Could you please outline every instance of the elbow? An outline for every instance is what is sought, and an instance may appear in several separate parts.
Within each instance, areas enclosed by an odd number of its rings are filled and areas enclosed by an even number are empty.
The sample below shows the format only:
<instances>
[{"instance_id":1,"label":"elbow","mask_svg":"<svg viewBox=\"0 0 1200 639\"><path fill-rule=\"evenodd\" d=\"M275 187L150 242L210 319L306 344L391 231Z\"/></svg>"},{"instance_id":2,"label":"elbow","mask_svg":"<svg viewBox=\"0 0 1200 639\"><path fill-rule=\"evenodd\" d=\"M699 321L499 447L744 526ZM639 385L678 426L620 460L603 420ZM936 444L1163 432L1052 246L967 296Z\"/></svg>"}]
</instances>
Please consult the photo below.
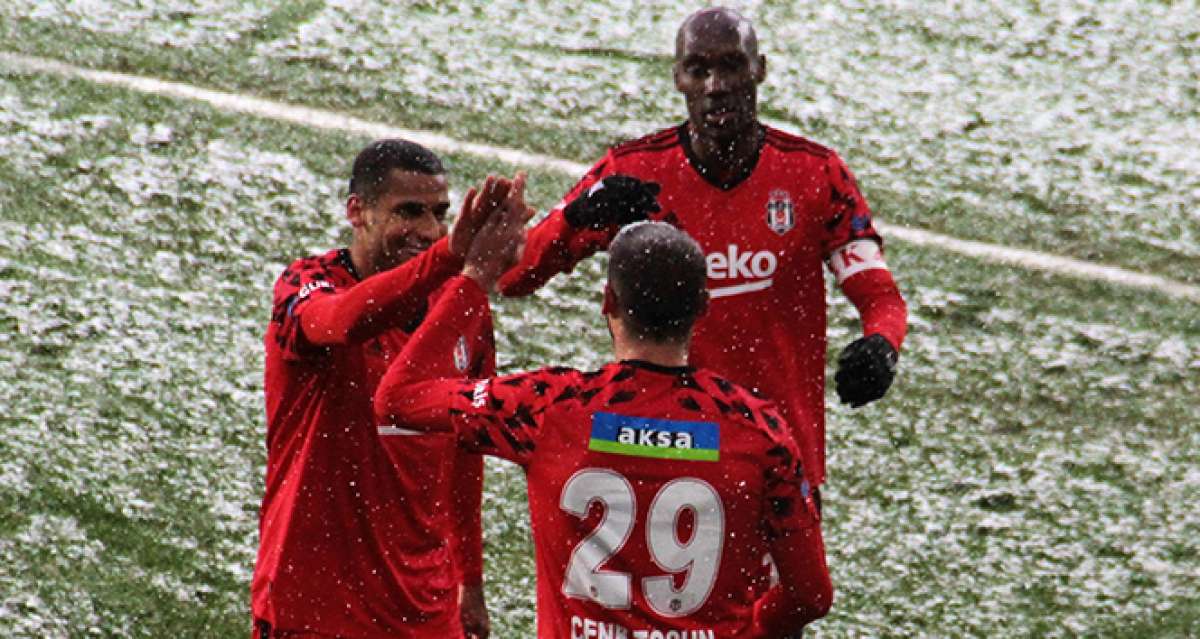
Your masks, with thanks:
<instances>
[{"instance_id":1,"label":"elbow","mask_svg":"<svg viewBox=\"0 0 1200 639\"><path fill-rule=\"evenodd\" d=\"M831 609L834 597L834 590L830 581L827 577L818 588L812 601L811 614L811 619L815 620L825 617Z\"/></svg>"},{"instance_id":2,"label":"elbow","mask_svg":"<svg viewBox=\"0 0 1200 639\"><path fill-rule=\"evenodd\" d=\"M796 625L804 625L820 619L826 616L832 607L834 591L827 573L823 578L793 587L792 592L798 596L793 602Z\"/></svg>"},{"instance_id":3,"label":"elbow","mask_svg":"<svg viewBox=\"0 0 1200 639\"><path fill-rule=\"evenodd\" d=\"M398 420L396 412L391 405L388 400L390 393L390 386L386 384L381 384L377 390L373 398L373 409L375 424L379 426L390 425L396 424Z\"/></svg>"}]
</instances>

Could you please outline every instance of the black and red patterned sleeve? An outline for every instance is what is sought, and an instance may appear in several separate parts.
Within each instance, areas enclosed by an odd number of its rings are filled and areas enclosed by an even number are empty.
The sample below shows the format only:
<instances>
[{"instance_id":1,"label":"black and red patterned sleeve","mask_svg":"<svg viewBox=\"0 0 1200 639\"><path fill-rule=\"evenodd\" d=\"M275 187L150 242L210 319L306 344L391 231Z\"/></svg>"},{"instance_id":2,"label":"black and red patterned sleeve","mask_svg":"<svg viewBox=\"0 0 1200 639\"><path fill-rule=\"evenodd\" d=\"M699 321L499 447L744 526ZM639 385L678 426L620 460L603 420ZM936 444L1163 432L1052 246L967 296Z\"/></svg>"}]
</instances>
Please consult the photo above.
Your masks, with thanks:
<instances>
[{"instance_id":1,"label":"black and red patterned sleeve","mask_svg":"<svg viewBox=\"0 0 1200 639\"><path fill-rule=\"evenodd\" d=\"M871 240L881 245L882 239L874 228L871 211L858 186L856 179L847 166L836 153L831 153L822 167L829 188L829 202L822 220L824 225L823 248L824 257L828 260L838 248L858 240Z\"/></svg>"},{"instance_id":2,"label":"black and red patterned sleeve","mask_svg":"<svg viewBox=\"0 0 1200 639\"><path fill-rule=\"evenodd\" d=\"M883 241L874 226L871 213L853 175L837 155L832 154L825 166L830 186L830 207L825 223L824 255L828 266L842 290L855 306L862 320L864 335L881 334L899 351L907 330L907 311L905 303L884 258Z\"/></svg>"},{"instance_id":3,"label":"black and red patterned sleeve","mask_svg":"<svg viewBox=\"0 0 1200 639\"><path fill-rule=\"evenodd\" d=\"M766 452L768 463L764 471L765 486L762 524L768 539L776 539L819 525L819 517L810 486L804 476L799 449L790 435L790 430L786 426L770 433L772 442ZM784 425L783 418L772 405L756 411L758 418L775 424Z\"/></svg>"},{"instance_id":4,"label":"black and red patterned sleeve","mask_svg":"<svg viewBox=\"0 0 1200 639\"><path fill-rule=\"evenodd\" d=\"M561 394L568 383L564 374L544 370L493 378L461 380L441 379L415 382L402 387L402 395L389 400L383 410L391 412L381 417L413 430L425 432L454 432L461 446L472 452L499 457L523 465L528 464L536 450L541 431L542 415L556 393ZM377 410L381 407L377 393Z\"/></svg>"},{"instance_id":5,"label":"black and red patterned sleeve","mask_svg":"<svg viewBox=\"0 0 1200 639\"><path fill-rule=\"evenodd\" d=\"M490 336L490 313L486 294L469 278L459 276L449 282L446 289L385 375L376 392L374 406L377 424L424 432L456 432L461 445L468 451L497 456L519 463L526 463L536 446L541 414L553 399L561 395L573 372L568 369L550 369L501 377L467 379L447 368L446 362L461 355L464 345L478 344L477 335L486 324ZM459 359L469 359L469 353Z\"/></svg>"},{"instance_id":6,"label":"black and red patterned sleeve","mask_svg":"<svg viewBox=\"0 0 1200 639\"><path fill-rule=\"evenodd\" d=\"M300 325L300 316L311 302L326 296L332 296L339 292L334 282L338 279L332 270L329 260L323 256L298 260L287 267L275 283L273 295L272 322L275 326L272 334L286 360L295 361L320 353L310 342L304 339Z\"/></svg>"},{"instance_id":7,"label":"black and red patterned sleeve","mask_svg":"<svg viewBox=\"0 0 1200 639\"><path fill-rule=\"evenodd\" d=\"M329 347L363 342L387 330L408 324L424 312L426 299L462 267L462 260L450 253L447 242L444 238L416 257L392 269L369 277L344 291L335 287L317 271L301 273L301 284L294 289L290 283L286 290L276 289L276 303L283 307L290 349L285 347L285 351L300 354L315 351L312 347Z\"/></svg>"},{"instance_id":8,"label":"black and red patterned sleeve","mask_svg":"<svg viewBox=\"0 0 1200 639\"><path fill-rule=\"evenodd\" d=\"M564 207L589 189L598 181L611 173L614 160L611 151L588 171L550 212L548 216L528 233L524 250L520 261L501 278L498 287L504 296L523 296L531 294L559 273L570 272L577 263L598 251L606 249L616 230L575 229L568 224L563 213Z\"/></svg>"},{"instance_id":9,"label":"black and red patterned sleeve","mask_svg":"<svg viewBox=\"0 0 1200 639\"><path fill-rule=\"evenodd\" d=\"M770 546L770 553L779 575L779 581L755 605L754 616L755 636L769 637L784 636L825 615L831 606L833 590L826 562L818 511L801 466L799 452L787 428L770 431L772 443L766 453L769 462L766 469L762 524ZM765 423L783 424L782 417L770 406L758 410L756 419Z\"/></svg>"}]
</instances>

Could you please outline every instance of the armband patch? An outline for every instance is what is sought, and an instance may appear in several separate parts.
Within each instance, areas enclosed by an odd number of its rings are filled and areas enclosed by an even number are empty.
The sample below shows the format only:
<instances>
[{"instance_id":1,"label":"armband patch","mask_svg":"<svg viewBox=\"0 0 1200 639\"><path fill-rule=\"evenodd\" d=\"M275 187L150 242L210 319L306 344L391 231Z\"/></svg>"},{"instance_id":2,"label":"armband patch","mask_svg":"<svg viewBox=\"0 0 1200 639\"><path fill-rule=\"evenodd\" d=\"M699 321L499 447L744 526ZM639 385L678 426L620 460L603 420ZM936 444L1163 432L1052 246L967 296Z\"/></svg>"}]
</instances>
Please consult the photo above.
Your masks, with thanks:
<instances>
[{"instance_id":1,"label":"armband patch","mask_svg":"<svg viewBox=\"0 0 1200 639\"><path fill-rule=\"evenodd\" d=\"M878 269L888 270L880 245L873 240L864 239L850 242L833 251L828 261L830 267L834 274L839 285L852 276L865 270Z\"/></svg>"}]
</instances>

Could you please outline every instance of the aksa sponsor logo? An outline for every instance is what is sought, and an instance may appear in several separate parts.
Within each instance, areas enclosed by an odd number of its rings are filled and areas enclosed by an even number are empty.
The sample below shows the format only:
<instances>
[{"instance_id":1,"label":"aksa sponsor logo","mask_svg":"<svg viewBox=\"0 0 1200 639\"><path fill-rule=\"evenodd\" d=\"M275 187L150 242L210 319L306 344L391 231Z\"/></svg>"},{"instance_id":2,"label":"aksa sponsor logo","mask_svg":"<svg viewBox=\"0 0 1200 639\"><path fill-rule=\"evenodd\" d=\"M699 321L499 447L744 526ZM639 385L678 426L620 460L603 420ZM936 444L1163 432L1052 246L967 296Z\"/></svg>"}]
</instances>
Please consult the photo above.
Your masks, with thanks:
<instances>
[{"instance_id":1,"label":"aksa sponsor logo","mask_svg":"<svg viewBox=\"0 0 1200 639\"><path fill-rule=\"evenodd\" d=\"M710 280L757 280L736 285L713 287L709 291L711 297L716 298L764 290L773 285L773 276L778 266L778 257L772 252L764 250L755 252L743 250L735 244L730 244L724 252L709 253L706 257L707 275Z\"/></svg>"},{"instance_id":2,"label":"aksa sponsor logo","mask_svg":"<svg viewBox=\"0 0 1200 639\"><path fill-rule=\"evenodd\" d=\"M593 415L589 450L631 456L698 461L719 461L719 425L714 422L697 422L639 417L602 412L598 412Z\"/></svg>"}]
</instances>

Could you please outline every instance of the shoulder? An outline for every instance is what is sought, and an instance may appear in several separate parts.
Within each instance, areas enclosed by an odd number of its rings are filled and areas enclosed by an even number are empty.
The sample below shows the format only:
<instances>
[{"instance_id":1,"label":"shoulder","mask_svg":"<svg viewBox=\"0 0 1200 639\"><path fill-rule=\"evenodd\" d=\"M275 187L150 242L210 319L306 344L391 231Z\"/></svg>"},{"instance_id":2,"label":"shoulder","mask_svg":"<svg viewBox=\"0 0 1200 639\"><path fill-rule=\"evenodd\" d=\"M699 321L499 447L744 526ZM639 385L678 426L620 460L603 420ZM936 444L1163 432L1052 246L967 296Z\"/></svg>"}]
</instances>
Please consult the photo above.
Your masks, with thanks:
<instances>
[{"instance_id":1,"label":"shoulder","mask_svg":"<svg viewBox=\"0 0 1200 639\"><path fill-rule=\"evenodd\" d=\"M570 367L552 366L504 377L496 379L495 386L499 389L510 389L523 395L541 398L551 403L573 399L578 396L578 388L584 373Z\"/></svg>"},{"instance_id":2,"label":"shoulder","mask_svg":"<svg viewBox=\"0 0 1200 639\"><path fill-rule=\"evenodd\" d=\"M615 159L636 154L649 154L665 152L680 145L679 126L675 125L636 139L626 141L613 146L609 150L609 156Z\"/></svg>"},{"instance_id":3,"label":"shoulder","mask_svg":"<svg viewBox=\"0 0 1200 639\"><path fill-rule=\"evenodd\" d=\"M773 402L748 388L733 382L714 372L702 368L694 376L697 383L702 390L711 397L723 414L748 426L772 436L777 434L781 435L788 432L781 415Z\"/></svg>"},{"instance_id":4,"label":"shoulder","mask_svg":"<svg viewBox=\"0 0 1200 639\"><path fill-rule=\"evenodd\" d=\"M346 249L334 249L322 254L313 255L297 259L290 263L281 274L279 279L280 283L287 283L299 285L306 276L312 276L316 274L330 274L348 272L348 257Z\"/></svg>"},{"instance_id":5,"label":"shoulder","mask_svg":"<svg viewBox=\"0 0 1200 639\"><path fill-rule=\"evenodd\" d=\"M832 149L795 134L789 133L766 125L765 144L785 154L802 154L814 156L822 161L837 157L836 152Z\"/></svg>"},{"instance_id":6,"label":"shoulder","mask_svg":"<svg viewBox=\"0 0 1200 639\"><path fill-rule=\"evenodd\" d=\"M589 409L628 401L636 397L636 393L629 390L623 382L633 377L632 368L616 363L611 363L595 371L583 371L566 367L547 367L529 374L523 383L526 389L545 399L548 405L565 404Z\"/></svg>"},{"instance_id":7,"label":"shoulder","mask_svg":"<svg viewBox=\"0 0 1200 639\"><path fill-rule=\"evenodd\" d=\"M286 267L278 278L276 286L290 286L299 287L309 282L316 281L328 281L332 284L336 283L340 285L342 281L348 278L354 280L347 249L334 249L322 254L309 256L295 260Z\"/></svg>"}]
</instances>

